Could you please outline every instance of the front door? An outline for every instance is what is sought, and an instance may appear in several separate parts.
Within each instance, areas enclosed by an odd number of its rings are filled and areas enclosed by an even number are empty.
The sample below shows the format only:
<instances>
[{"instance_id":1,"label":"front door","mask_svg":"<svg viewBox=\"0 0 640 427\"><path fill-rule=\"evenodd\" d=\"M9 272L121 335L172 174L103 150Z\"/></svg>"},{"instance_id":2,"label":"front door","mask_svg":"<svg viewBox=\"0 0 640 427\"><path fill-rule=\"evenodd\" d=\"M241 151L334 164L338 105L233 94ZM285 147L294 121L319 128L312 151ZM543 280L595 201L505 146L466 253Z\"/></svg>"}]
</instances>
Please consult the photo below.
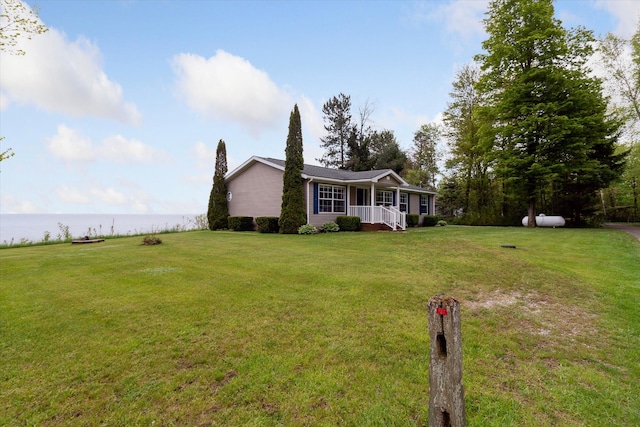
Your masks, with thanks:
<instances>
[{"instance_id":1,"label":"front door","mask_svg":"<svg viewBox=\"0 0 640 427\"><path fill-rule=\"evenodd\" d=\"M356 191L356 205L359 206L363 206L368 205L368 191L367 189L357 188Z\"/></svg>"}]
</instances>

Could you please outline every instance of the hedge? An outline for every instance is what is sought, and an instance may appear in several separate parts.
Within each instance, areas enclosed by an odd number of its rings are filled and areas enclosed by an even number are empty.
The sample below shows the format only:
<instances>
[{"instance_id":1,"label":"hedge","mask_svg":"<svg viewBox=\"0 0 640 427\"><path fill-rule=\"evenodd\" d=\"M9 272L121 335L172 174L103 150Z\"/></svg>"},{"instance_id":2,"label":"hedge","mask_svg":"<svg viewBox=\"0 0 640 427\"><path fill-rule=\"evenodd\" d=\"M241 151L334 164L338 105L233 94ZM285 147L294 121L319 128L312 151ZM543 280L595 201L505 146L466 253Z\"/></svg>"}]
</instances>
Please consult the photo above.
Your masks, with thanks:
<instances>
[{"instance_id":1,"label":"hedge","mask_svg":"<svg viewBox=\"0 0 640 427\"><path fill-rule=\"evenodd\" d=\"M257 217L256 220L257 227L257 231L261 233L279 233L279 226L278 222L280 217L264 216L265 217Z\"/></svg>"},{"instance_id":2,"label":"hedge","mask_svg":"<svg viewBox=\"0 0 640 427\"><path fill-rule=\"evenodd\" d=\"M253 231L254 228L253 223L253 217L235 216L230 216L228 219L228 229L235 231Z\"/></svg>"},{"instance_id":3,"label":"hedge","mask_svg":"<svg viewBox=\"0 0 640 427\"><path fill-rule=\"evenodd\" d=\"M420 214L408 214L407 213L406 218L407 227L415 227L419 225Z\"/></svg>"},{"instance_id":4,"label":"hedge","mask_svg":"<svg viewBox=\"0 0 640 427\"><path fill-rule=\"evenodd\" d=\"M436 226L437 222L438 222L439 218L438 216L430 215L426 215L423 219L423 226L426 227L431 227Z\"/></svg>"},{"instance_id":5,"label":"hedge","mask_svg":"<svg viewBox=\"0 0 640 427\"><path fill-rule=\"evenodd\" d=\"M361 226L361 222L360 217L356 216L339 216L336 218L336 222L339 227L340 231L360 231Z\"/></svg>"}]
</instances>

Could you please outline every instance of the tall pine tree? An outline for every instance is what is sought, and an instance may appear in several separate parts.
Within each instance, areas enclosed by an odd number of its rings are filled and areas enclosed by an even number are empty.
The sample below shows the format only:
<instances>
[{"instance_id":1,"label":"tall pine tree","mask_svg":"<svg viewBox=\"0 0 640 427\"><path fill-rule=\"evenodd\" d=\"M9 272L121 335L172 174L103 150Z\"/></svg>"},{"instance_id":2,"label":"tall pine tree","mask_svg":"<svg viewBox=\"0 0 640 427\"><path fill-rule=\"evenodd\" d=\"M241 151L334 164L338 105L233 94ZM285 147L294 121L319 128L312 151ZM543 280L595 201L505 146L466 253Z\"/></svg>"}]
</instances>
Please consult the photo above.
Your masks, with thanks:
<instances>
[{"instance_id":1,"label":"tall pine tree","mask_svg":"<svg viewBox=\"0 0 640 427\"><path fill-rule=\"evenodd\" d=\"M220 139L216 151L216 159L215 170L213 180L213 186L210 195L207 218L210 230L226 229L228 226L228 218L229 214L227 196L227 187L225 181L225 176L227 172L226 146L224 141Z\"/></svg>"},{"instance_id":2,"label":"tall pine tree","mask_svg":"<svg viewBox=\"0 0 640 427\"><path fill-rule=\"evenodd\" d=\"M304 166L303 153L303 146L300 114L296 103L290 117L289 128L285 153L286 151L285 169L283 177L283 190L281 210L279 221L279 225L280 233L289 234L293 234L297 233L299 227L307 223L304 195L303 179L301 175Z\"/></svg>"},{"instance_id":3,"label":"tall pine tree","mask_svg":"<svg viewBox=\"0 0 640 427\"><path fill-rule=\"evenodd\" d=\"M321 142L321 146L325 151L323 157L317 160L327 167L333 167L341 169L347 169L349 157L349 141L357 136L357 130L352 121L350 96L341 93L336 97L334 97L324 104L322 109L326 123L324 127L327 132L326 136L320 138ZM352 145L355 141L356 140L352 140Z\"/></svg>"}]
</instances>

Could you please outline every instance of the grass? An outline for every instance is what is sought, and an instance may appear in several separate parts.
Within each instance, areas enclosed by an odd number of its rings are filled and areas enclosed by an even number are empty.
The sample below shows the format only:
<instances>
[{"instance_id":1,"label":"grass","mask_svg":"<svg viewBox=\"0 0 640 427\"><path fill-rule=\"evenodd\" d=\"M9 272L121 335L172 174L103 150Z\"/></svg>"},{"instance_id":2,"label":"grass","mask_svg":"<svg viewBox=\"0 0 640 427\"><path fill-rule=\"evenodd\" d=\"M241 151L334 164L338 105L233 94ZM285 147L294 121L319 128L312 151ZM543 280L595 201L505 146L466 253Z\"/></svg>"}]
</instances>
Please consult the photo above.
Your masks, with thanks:
<instances>
[{"instance_id":1,"label":"grass","mask_svg":"<svg viewBox=\"0 0 640 427\"><path fill-rule=\"evenodd\" d=\"M466 411L469 426L640 426L640 241L622 232L605 229L588 230L460 227L446 226L399 233L334 233L310 236L205 231L162 234L162 245L142 246L140 238L126 237L91 245L50 245L0 250L0 425L339 425L427 425L429 344L427 333L426 301L435 294L453 295L461 301ZM513 244L517 249L502 249L500 244Z\"/></svg>"}]
</instances>

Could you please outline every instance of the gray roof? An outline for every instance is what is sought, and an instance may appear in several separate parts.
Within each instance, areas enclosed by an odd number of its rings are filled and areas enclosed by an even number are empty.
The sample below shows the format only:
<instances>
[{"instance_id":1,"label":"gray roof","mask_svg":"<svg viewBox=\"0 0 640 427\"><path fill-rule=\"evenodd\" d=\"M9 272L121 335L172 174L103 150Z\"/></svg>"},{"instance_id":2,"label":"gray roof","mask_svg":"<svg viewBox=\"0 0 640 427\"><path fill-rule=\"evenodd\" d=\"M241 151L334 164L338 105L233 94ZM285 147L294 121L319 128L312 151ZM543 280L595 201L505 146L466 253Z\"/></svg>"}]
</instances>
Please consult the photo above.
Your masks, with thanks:
<instances>
[{"instance_id":1,"label":"gray roof","mask_svg":"<svg viewBox=\"0 0 640 427\"><path fill-rule=\"evenodd\" d=\"M353 184L371 182L380 182L383 178L392 176L398 182L401 189L408 191L426 194L436 194L435 191L426 189L409 184L395 172L391 169L385 169L355 172L346 170L334 169L313 165L304 164L302 174L304 178L316 178L330 182L352 183ZM231 179L245 170L256 161L284 171L285 167L285 160L264 157L253 156L238 167L226 175L224 179Z\"/></svg>"},{"instance_id":2,"label":"gray roof","mask_svg":"<svg viewBox=\"0 0 640 427\"><path fill-rule=\"evenodd\" d=\"M302 174L313 177L333 180L348 181L366 181L390 174L397 175L392 169L387 169L364 171L352 171L328 168L314 165L303 164ZM410 191L435 194L434 191L426 189L406 183L402 178L398 177L402 183L401 188ZM280 166L283 170L285 166L285 160L262 157L258 157L268 162Z\"/></svg>"},{"instance_id":3,"label":"gray roof","mask_svg":"<svg viewBox=\"0 0 640 427\"><path fill-rule=\"evenodd\" d=\"M302 172L305 175L321 178L351 181L364 180L368 180L390 173L394 173L391 169L387 169L366 171L360 171L356 172L352 171L329 168L313 165L304 164ZM261 158L267 161L278 165L284 168L285 166L285 161L283 160L271 158Z\"/></svg>"}]
</instances>

